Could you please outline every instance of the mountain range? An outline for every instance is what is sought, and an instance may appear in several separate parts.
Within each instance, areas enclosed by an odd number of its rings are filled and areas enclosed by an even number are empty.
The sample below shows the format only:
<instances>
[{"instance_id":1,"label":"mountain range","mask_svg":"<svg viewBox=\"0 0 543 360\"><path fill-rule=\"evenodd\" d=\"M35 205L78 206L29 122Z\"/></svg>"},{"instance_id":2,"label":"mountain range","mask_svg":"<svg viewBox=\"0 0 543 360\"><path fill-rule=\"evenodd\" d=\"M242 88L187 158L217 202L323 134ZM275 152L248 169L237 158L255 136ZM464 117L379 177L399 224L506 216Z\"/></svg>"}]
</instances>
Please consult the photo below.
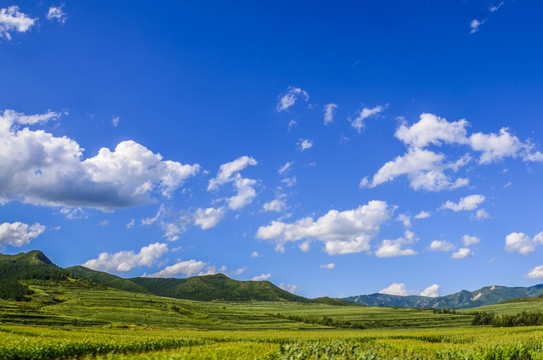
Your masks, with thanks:
<instances>
[{"instance_id":1,"label":"mountain range","mask_svg":"<svg viewBox=\"0 0 543 360\"><path fill-rule=\"evenodd\" d=\"M442 308L463 309L495 304L518 298L538 297L543 295L543 284L527 287L488 286L474 291L463 290L453 294L437 297L411 296L400 296L377 293L368 295L361 295L338 299L326 297L311 299L292 294L267 281L240 281L232 279L221 273L212 275L196 276L182 279L174 278L150 278L146 277L124 278L104 272L94 270L81 266L75 266L64 269L56 266L40 251L35 250L15 255L0 255L0 298L22 301L31 294L31 290L19 280L44 280L57 281L71 279L86 287L98 286L107 287L130 292L180 299L204 301L284 301L304 303L321 303L331 305L351 305L429 308L444 309Z\"/></svg>"}]
</instances>

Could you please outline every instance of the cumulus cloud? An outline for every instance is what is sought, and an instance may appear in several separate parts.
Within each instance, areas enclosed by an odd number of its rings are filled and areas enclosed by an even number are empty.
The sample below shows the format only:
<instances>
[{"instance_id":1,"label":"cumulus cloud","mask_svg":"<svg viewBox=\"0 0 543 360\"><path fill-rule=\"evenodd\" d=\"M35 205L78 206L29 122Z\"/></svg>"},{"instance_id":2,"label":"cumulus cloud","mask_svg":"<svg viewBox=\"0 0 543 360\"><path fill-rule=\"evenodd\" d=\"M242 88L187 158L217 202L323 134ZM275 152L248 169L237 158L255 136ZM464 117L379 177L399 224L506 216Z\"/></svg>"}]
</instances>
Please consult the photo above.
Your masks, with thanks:
<instances>
[{"instance_id":1,"label":"cumulus cloud","mask_svg":"<svg viewBox=\"0 0 543 360\"><path fill-rule=\"evenodd\" d=\"M179 238L179 234L185 231L185 227L179 224L173 223L162 222L161 225L162 230L166 233L164 233L163 237L165 237L167 241L177 241Z\"/></svg>"},{"instance_id":2,"label":"cumulus cloud","mask_svg":"<svg viewBox=\"0 0 543 360\"><path fill-rule=\"evenodd\" d=\"M246 156L243 156L231 162L227 163L221 165L216 177L209 181L208 191L217 190L222 185L229 183L233 183L236 193L234 196L226 199L228 206L231 210L238 210L251 203L257 194L255 188L257 181L253 179L243 178L239 172L243 170L248 166L258 164L254 158Z\"/></svg>"},{"instance_id":3,"label":"cumulus cloud","mask_svg":"<svg viewBox=\"0 0 543 360\"><path fill-rule=\"evenodd\" d=\"M378 257L390 257L405 256L416 255L417 252L409 248L404 248L404 245L412 244L418 240L413 232L407 230L404 236L395 240L383 240L381 244L374 254Z\"/></svg>"},{"instance_id":4,"label":"cumulus cloud","mask_svg":"<svg viewBox=\"0 0 543 360\"><path fill-rule=\"evenodd\" d=\"M153 278L171 278L177 275L182 274L186 276L191 276L199 273L205 268L207 264L201 261L193 260L189 260L187 261L180 261L173 265L169 266L162 270L147 276Z\"/></svg>"},{"instance_id":5,"label":"cumulus cloud","mask_svg":"<svg viewBox=\"0 0 543 360\"><path fill-rule=\"evenodd\" d=\"M81 265L94 270L110 272L127 272L136 267L143 266L151 266L164 254L169 251L167 244L162 244L157 242L141 248L137 254L133 251L121 251L113 254L104 252L99 254L98 258L89 260Z\"/></svg>"},{"instance_id":6,"label":"cumulus cloud","mask_svg":"<svg viewBox=\"0 0 543 360\"><path fill-rule=\"evenodd\" d=\"M508 252L517 252L526 255L534 251L536 246L543 243L543 231L532 238L526 234L514 232L506 236L506 240L505 249Z\"/></svg>"},{"instance_id":7,"label":"cumulus cloud","mask_svg":"<svg viewBox=\"0 0 543 360\"><path fill-rule=\"evenodd\" d=\"M11 32L21 32L23 33L29 30L35 23L37 19L33 19L28 16L20 11L18 6L12 6L0 9L0 38L4 38L11 41Z\"/></svg>"},{"instance_id":8,"label":"cumulus cloud","mask_svg":"<svg viewBox=\"0 0 543 360\"><path fill-rule=\"evenodd\" d=\"M117 127L120 121L120 117L116 116L112 118L112 123L113 127Z\"/></svg>"},{"instance_id":9,"label":"cumulus cloud","mask_svg":"<svg viewBox=\"0 0 543 360\"><path fill-rule=\"evenodd\" d=\"M390 218L393 208L383 201L370 201L367 205L362 205L355 209L343 211L331 210L326 214L315 220L311 217L307 217L290 224L279 221L272 221L270 225L260 227L257 232L256 237L260 239L274 240L278 245L278 249L282 249L284 244L288 242L304 240L318 240L323 242L327 253L333 255L353 253L370 250L370 241L376 237L382 224Z\"/></svg>"},{"instance_id":10,"label":"cumulus cloud","mask_svg":"<svg viewBox=\"0 0 543 360\"><path fill-rule=\"evenodd\" d=\"M289 161L291 162L286 162L278 171L279 175L282 175L288 171L294 163L294 161Z\"/></svg>"},{"instance_id":11,"label":"cumulus cloud","mask_svg":"<svg viewBox=\"0 0 543 360\"><path fill-rule=\"evenodd\" d=\"M427 148L431 146L438 147L445 145L463 146L480 154L478 161L479 165L487 164L509 158L519 158L524 161L543 161L543 153L535 150L535 146L528 141L522 142L506 128L502 128L498 134L475 133L468 137L467 128L471 125L464 119L454 122L450 122L433 114L422 113L418 122L409 126L405 120L401 121L395 133L395 137L404 143L407 148L407 152L386 163L371 179L367 178L362 179L360 186L374 187L403 175L407 176L413 189L417 190L436 191L449 190L468 185L470 179L453 176L455 172L472 161L471 154L467 153L455 161L448 160L446 155Z\"/></svg>"},{"instance_id":12,"label":"cumulus cloud","mask_svg":"<svg viewBox=\"0 0 543 360\"><path fill-rule=\"evenodd\" d=\"M204 209L202 208L197 209L194 214L194 223L199 226L204 230L212 228L216 226L223 218L226 213L226 209L223 207L215 208L212 207Z\"/></svg>"},{"instance_id":13,"label":"cumulus cloud","mask_svg":"<svg viewBox=\"0 0 543 360\"><path fill-rule=\"evenodd\" d=\"M430 250L435 251L441 251L446 252L453 251L456 247L455 245L451 243L444 240L434 240L430 245Z\"/></svg>"},{"instance_id":14,"label":"cumulus cloud","mask_svg":"<svg viewBox=\"0 0 543 360\"><path fill-rule=\"evenodd\" d=\"M445 155L432 152L428 150L417 148L410 148L406 154L397 157L393 160L388 162L375 174L370 182L366 181L365 184L371 188L393 180L399 176L406 175L410 182L410 186L415 190L438 191L457 188L468 185L469 181L464 178L453 179L444 172L447 170L456 170L465 163L469 162L469 157L460 158L456 163L449 163L445 162Z\"/></svg>"},{"instance_id":15,"label":"cumulus cloud","mask_svg":"<svg viewBox=\"0 0 543 360\"><path fill-rule=\"evenodd\" d=\"M255 281L261 281L269 279L271 276L271 274L270 273L266 274L263 273L263 274L256 276L255 276L250 280Z\"/></svg>"},{"instance_id":16,"label":"cumulus cloud","mask_svg":"<svg viewBox=\"0 0 543 360\"><path fill-rule=\"evenodd\" d=\"M425 211L422 211L413 217L416 219L423 219L428 218L432 215L430 213Z\"/></svg>"},{"instance_id":17,"label":"cumulus cloud","mask_svg":"<svg viewBox=\"0 0 543 360\"><path fill-rule=\"evenodd\" d=\"M326 264L320 265L320 268L325 269L334 269L335 267L335 263L328 263L330 264Z\"/></svg>"},{"instance_id":18,"label":"cumulus cloud","mask_svg":"<svg viewBox=\"0 0 543 360\"><path fill-rule=\"evenodd\" d=\"M275 109L279 112L285 111L294 105L298 98L302 98L305 102L309 100L309 94L305 91L299 88L293 87L289 87L286 92L280 95L278 102Z\"/></svg>"},{"instance_id":19,"label":"cumulus cloud","mask_svg":"<svg viewBox=\"0 0 543 360\"><path fill-rule=\"evenodd\" d=\"M62 6L56 7L50 7L47 14L46 13L46 18L51 21L57 21L62 24L64 24L65 23L67 19L67 15L63 12L62 8L64 7L64 4L60 5Z\"/></svg>"},{"instance_id":20,"label":"cumulus cloud","mask_svg":"<svg viewBox=\"0 0 543 360\"><path fill-rule=\"evenodd\" d=\"M468 257L470 257L474 255L474 253L471 249L467 248L460 248L455 252L451 255L452 260L453 259L462 259Z\"/></svg>"},{"instance_id":21,"label":"cumulus cloud","mask_svg":"<svg viewBox=\"0 0 543 360\"><path fill-rule=\"evenodd\" d=\"M365 119L374 116L382 111L386 108L382 106L377 106L373 108L370 108L364 107L358 114L355 119L350 119L351 125L353 127L360 133L363 128L364 130L365 126Z\"/></svg>"},{"instance_id":22,"label":"cumulus cloud","mask_svg":"<svg viewBox=\"0 0 543 360\"><path fill-rule=\"evenodd\" d=\"M481 239L475 236L471 236L466 234L462 237L462 241L465 246L469 246L474 245L480 243Z\"/></svg>"},{"instance_id":23,"label":"cumulus cloud","mask_svg":"<svg viewBox=\"0 0 543 360\"><path fill-rule=\"evenodd\" d=\"M17 247L21 247L27 245L35 238L42 234L45 230L46 226L37 223L30 225L20 222L9 223L5 222L5 223L0 224L0 246L7 245Z\"/></svg>"},{"instance_id":24,"label":"cumulus cloud","mask_svg":"<svg viewBox=\"0 0 543 360\"><path fill-rule=\"evenodd\" d=\"M475 194L460 198L459 203L455 203L449 200L442 205L440 209L449 209L455 212L464 211L468 211L475 210L480 204L486 200L485 196L479 194Z\"/></svg>"},{"instance_id":25,"label":"cumulus cloud","mask_svg":"<svg viewBox=\"0 0 543 360\"><path fill-rule=\"evenodd\" d=\"M304 151L313 147L313 142L308 139L300 139L298 143L296 144L299 146L299 150L302 151Z\"/></svg>"},{"instance_id":26,"label":"cumulus cloud","mask_svg":"<svg viewBox=\"0 0 543 360\"><path fill-rule=\"evenodd\" d=\"M131 140L119 143L114 151L104 148L100 149L96 156L83 160L83 149L73 140L66 137L56 137L42 130L31 130L20 125L32 125L55 118L59 114L50 112L46 114L29 116L7 110L0 117L0 203L16 200L36 205L76 207L80 206L98 208L104 210L140 205L151 201L154 194L168 197L190 177L195 175L199 170L199 165L183 165L177 162L162 160L162 156Z\"/></svg>"},{"instance_id":27,"label":"cumulus cloud","mask_svg":"<svg viewBox=\"0 0 543 360\"><path fill-rule=\"evenodd\" d=\"M434 284L428 287L420 293L420 296L431 297L438 297L439 295L440 289L440 285L436 284Z\"/></svg>"},{"instance_id":28,"label":"cumulus cloud","mask_svg":"<svg viewBox=\"0 0 543 360\"><path fill-rule=\"evenodd\" d=\"M383 294L392 295L403 296L407 296L408 294L407 289L405 283L394 283L389 286L379 291L379 293Z\"/></svg>"},{"instance_id":29,"label":"cumulus cloud","mask_svg":"<svg viewBox=\"0 0 543 360\"><path fill-rule=\"evenodd\" d=\"M338 107L336 104L332 103L325 105L323 110L324 114L324 125L328 125L328 124L333 122L334 121L334 117L335 111Z\"/></svg>"},{"instance_id":30,"label":"cumulus cloud","mask_svg":"<svg viewBox=\"0 0 543 360\"><path fill-rule=\"evenodd\" d=\"M261 255L256 251L253 251L251 254L251 258L257 258L263 256Z\"/></svg>"},{"instance_id":31,"label":"cumulus cloud","mask_svg":"<svg viewBox=\"0 0 543 360\"><path fill-rule=\"evenodd\" d=\"M524 276L527 278L535 279L539 278L543 278L543 266L537 266Z\"/></svg>"}]
</instances>

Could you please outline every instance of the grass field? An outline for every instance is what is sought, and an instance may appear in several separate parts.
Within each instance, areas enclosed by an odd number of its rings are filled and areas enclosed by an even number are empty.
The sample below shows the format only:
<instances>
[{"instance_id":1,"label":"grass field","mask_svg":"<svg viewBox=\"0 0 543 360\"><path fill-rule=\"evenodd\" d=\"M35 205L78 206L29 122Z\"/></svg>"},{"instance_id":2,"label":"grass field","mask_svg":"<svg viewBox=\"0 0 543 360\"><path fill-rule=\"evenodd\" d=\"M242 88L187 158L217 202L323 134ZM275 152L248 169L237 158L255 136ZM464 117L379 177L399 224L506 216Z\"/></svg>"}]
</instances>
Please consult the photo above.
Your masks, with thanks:
<instances>
[{"instance_id":1,"label":"grass field","mask_svg":"<svg viewBox=\"0 0 543 360\"><path fill-rule=\"evenodd\" d=\"M103 287L89 286L80 283L41 281L24 281L34 291L29 302L0 301L0 359L46 359L69 358L122 359L418 359L543 359L543 327L496 328L485 326L476 327L470 326L473 310L461 311L456 314L436 314L430 309L416 309L331 305L288 302L204 302L174 299L144 294L135 294ZM528 300L490 306L480 309L500 313L517 313L521 311L541 311L542 301Z\"/></svg>"}]
</instances>

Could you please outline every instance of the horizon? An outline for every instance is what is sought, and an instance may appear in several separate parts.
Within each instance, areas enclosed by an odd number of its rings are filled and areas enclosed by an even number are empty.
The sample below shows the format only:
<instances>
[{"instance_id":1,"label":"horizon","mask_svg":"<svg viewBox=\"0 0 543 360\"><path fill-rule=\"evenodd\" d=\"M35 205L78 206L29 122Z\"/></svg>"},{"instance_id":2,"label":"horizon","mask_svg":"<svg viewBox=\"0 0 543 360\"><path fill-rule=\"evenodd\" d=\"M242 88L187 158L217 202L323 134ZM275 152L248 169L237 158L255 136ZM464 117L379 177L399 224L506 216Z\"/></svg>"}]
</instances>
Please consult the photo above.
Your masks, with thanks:
<instances>
[{"instance_id":1,"label":"horizon","mask_svg":"<svg viewBox=\"0 0 543 360\"><path fill-rule=\"evenodd\" d=\"M534 45L543 34L543 28L536 16L543 6L522 1L475 1L440 3L373 2L240 4L168 2L153 6L142 3L44 2L14 1L0 6L0 63L6 84L0 91L0 253L14 254L40 248L59 267L80 265L119 276L186 277L217 272L241 280L267 280L292 293L306 297L340 297L374 294L435 296L490 286L528 287L542 283L543 199L539 180L543 174L542 70L543 50Z\"/></svg>"}]
</instances>

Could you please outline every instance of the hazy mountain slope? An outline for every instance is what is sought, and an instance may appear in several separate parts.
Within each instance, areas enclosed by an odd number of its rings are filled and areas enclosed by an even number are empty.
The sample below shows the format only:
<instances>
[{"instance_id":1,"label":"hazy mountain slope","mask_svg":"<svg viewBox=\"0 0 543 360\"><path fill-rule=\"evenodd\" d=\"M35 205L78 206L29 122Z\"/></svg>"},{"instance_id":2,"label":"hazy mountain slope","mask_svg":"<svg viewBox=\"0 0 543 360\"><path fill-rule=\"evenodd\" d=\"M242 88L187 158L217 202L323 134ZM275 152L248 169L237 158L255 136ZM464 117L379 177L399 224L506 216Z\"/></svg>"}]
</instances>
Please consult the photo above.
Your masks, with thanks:
<instances>
[{"instance_id":1,"label":"hazy mountain slope","mask_svg":"<svg viewBox=\"0 0 543 360\"><path fill-rule=\"evenodd\" d=\"M453 294L437 297L409 296L399 296L375 293L377 294L353 296L344 299L350 301L360 304L372 306L389 306L412 307L423 307L463 309L500 303L509 300L517 298L535 297L543 294L543 284L530 287L516 287L494 286L488 286L472 292L464 290Z\"/></svg>"}]
</instances>

